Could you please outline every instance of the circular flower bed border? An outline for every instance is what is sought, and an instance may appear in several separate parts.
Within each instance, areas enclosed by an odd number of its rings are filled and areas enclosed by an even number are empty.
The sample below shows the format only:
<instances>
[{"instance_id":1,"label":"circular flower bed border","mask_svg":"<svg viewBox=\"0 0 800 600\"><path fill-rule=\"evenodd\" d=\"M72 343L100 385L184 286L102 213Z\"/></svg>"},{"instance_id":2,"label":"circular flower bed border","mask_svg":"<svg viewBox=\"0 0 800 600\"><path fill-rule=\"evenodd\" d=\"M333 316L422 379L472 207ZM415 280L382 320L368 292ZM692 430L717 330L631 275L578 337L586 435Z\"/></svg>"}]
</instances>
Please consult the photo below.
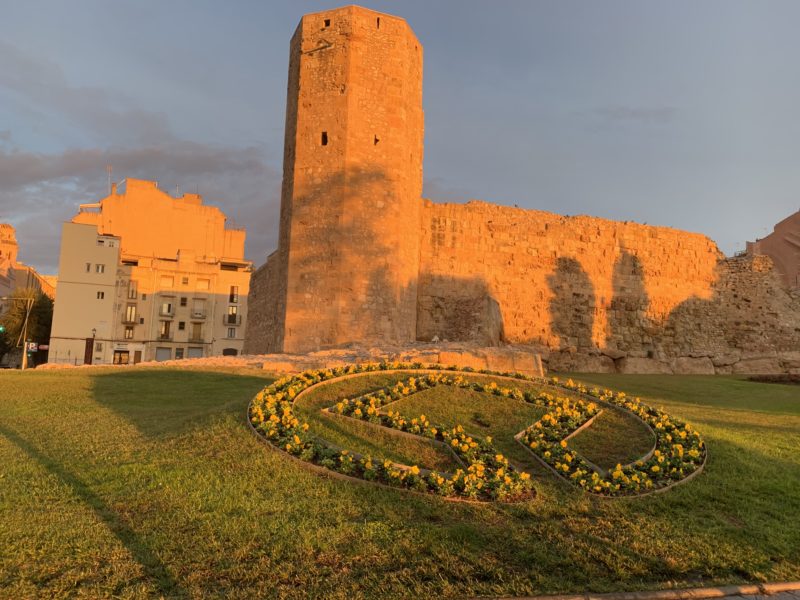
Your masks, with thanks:
<instances>
[{"instance_id":1,"label":"circular flower bed border","mask_svg":"<svg viewBox=\"0 0 800 600\"><path fill-rule=\"evenodd\" d=\"M529 452L561 478L590 493L607 497L640 495L663 490L689 479L701 471L707 455L705 444L690 426L621 393L586 387L568 380L535 378L516 373L475 370L453 366L394 363L372 363L309 371L281 378L258 393L248 407L248 421L253 431L273 446L305 462L333 473L370 482L422 492L434 493L449 499L517 501L530 498L533 492L528 473L515 470L505 457L494 449L491 438L481 439L467 434L461 426L450 428L431 424L423 415L413 419L381 409L402 398L439 385L449 385L516 399L542 407L547 411L540 419L515 437ZM314 386L344 378L386 371L416 371L419 376L412 376L389 387L341 401L326 410L333 414L362 420L446 445L465 468L452 473L443 473L356 454L308 434L309 427L294 416L293 403ZM606 473L567 447L567 439L589 424L600 412L599 404L614 406L633 414L648 425L656 437L655 448L641 459ZM564 388L580 398L559 397L544 391L536 392L466 380L470 373Z\"/></svg>"}]
</instances>

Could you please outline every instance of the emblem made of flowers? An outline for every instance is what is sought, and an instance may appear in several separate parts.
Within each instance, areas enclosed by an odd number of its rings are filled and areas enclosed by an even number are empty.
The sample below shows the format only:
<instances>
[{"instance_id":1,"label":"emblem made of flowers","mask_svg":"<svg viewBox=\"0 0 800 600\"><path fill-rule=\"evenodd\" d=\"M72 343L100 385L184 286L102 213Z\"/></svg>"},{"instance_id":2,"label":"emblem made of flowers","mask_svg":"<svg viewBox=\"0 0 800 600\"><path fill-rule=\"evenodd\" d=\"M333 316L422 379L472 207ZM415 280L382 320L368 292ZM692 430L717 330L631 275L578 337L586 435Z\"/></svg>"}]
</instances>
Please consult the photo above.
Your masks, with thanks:
<instances>
[{"instance_id":1,"label":"emblem made of flowers","mask_svg":"<svg viewBox=\"0 0 800 600\"><path fill-rule=\"evenodd\" d=\"M530 498L534 490L529 474L512 466L507 458L494 448L491 437L480 438L469 434L460 425L449 427L431 423L424 415L409 419L391 408L392 403L427 389L443 385L483 392L528 403L545 409L543 416L515 437L532 455L560 477L588 493L610 497L638 495L665 489L688 478L703 467L706 456L705 444L697 432L689 425L620 392L587 387L571 380L533 378L520 374L421 364L381 363L356 365L304 372L298 375L281 378L258 393L249 405L249 420L254 430L274 446L302 460L341 474L383 484L460 499L514 501ZM383 458L359 455L346 449L340 449L309 433L309 426L294 415L293 405L298 396L312 386L348 375L395 370L406 371L423 371L382 389L343 400L324 410L337 415L366 421L376 425L429 439L448 448L461 467L451 473L424 469L416 465L402 465ZM633 463L608 470L601 469L568 447L567 439L586 426L608 405L615 406L633 414L647 424L654 436L654 447L648 454ZM473 379L471 373L503 377L513 384L513 380L539 382L549 390L531 391ZM568 390L571 395L559 395L558 390Z\"/></svg>"}]
</instances>

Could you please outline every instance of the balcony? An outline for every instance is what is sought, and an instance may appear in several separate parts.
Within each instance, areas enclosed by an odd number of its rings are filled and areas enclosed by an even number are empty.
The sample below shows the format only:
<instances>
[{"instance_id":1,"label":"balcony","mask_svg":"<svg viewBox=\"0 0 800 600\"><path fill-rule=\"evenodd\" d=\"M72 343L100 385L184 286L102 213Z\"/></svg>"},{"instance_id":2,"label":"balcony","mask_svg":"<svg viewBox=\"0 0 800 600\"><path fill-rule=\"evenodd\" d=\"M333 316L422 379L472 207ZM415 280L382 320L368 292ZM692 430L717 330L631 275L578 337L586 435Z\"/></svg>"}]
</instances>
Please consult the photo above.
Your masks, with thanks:
<instances>
[{"instance_id":1,"label":"balcony","mask_svg":"<svg viewBox=\"0 0 800 600\"><path fill-rule=\"evenodd\" d=\"M158 314L160 317L173 318L175 314L175 312L174 308L172 308L168 310L161 308Z\"/></svg>"},{"instance_id":2,"label":"balcony","mask_svg":"<svg viewBox=\"0 0 800 600\"><path fill-rule=\"evenodd\" d=\"M188 343L193 344L201 344L205 343L205 339L201 336L200 337L196 337L192 335L191 334L188 340Z\"/></svg>"},{"instance_id":3,"label":"balcony","mask_svg":"<svg viewBox=\"0 0 800 600\"><path fill-rule=\"evenodd\" d=\"M172 341L172 334L170 333L159 333L158 338L159 341Z\"/></svg>"},{"instance_id":4,"label":"balcony","mask_svg":"<svg viewBox=\"0 0 800 600\"><path fill-rule=\"evenodd\" d=\"M122 320L122 324L131 325L138 324L138 318L135 314L131 316L125 315L123 315Z\"/></svg>"},{"instance_id":5,"label":"balcony","mask_svg":"<svg viewBox=\"0 0 800 600\"><path fill-rule=\"evenodd\" d=\"M197 321L206 319L206 311L204 310L192 310L191 313L191 319Z\"/></svg>"},{"instance_id":6,"label":"balcony","mask_svg":"<svg viewBox=\"0 0 800 600\"><path fill-rule=\"evenodd\" d=\"M237 314L224 314L223 317L223 323L226 325L241 325L241 319L242 321L241 315Z\"/></svg>"}]
</instances>

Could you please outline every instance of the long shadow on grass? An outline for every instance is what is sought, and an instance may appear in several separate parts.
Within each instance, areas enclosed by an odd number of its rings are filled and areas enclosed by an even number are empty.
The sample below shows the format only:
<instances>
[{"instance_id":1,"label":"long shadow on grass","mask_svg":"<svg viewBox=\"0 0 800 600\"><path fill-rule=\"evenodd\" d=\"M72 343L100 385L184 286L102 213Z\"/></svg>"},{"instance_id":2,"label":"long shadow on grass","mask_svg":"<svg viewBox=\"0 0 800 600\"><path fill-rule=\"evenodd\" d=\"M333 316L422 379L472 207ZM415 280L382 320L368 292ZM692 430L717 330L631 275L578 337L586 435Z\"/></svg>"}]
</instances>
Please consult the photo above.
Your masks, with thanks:
<instances>
[{"instance_id":1,"label":"long shadow on grass","mask_svg":"<svg viewBox=\"0 0 800 600\"><path fill-rule=\"evenodd\" d=\"M111 532L128 551L135 561L143 568L146 578L162 594L173 596L185 596L186 592L170 574L167 568L156 555L117 513L112 510L87 484L60 464L42 453L26 440L13 431L0 425L0 434L15 445L32 459L69 487L75 496L85 503L108 528Z\"/></svg>"},{"instance_id":2,"label":"long shadow on grass","mask_svg":"<svg viewBox=\"0 0 800 600\"><path fill-rule=\"evenodd\" d=\"M225 415L237 414L244 425L246 407L250 399L271 381L267 378L214 372L186 371L168 369L135 370L96 374L92 378L92 395L98 403L114 411L133 425L145 436L152 437L178 434L206 424Z\"/></svg>"}]
</instances>

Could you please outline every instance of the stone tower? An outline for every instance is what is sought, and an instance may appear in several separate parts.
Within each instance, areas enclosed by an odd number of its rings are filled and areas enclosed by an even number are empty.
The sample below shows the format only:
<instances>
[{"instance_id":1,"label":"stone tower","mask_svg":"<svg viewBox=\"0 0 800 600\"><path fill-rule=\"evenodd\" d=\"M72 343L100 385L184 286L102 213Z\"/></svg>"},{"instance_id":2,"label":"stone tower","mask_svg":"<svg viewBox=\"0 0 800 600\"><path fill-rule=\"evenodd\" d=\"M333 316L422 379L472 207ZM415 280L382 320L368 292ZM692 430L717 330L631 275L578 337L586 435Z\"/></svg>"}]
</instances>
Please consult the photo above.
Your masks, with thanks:
<instances>
[{"instance_id":1,"label":"stone tower","mask_svg":"<svg viewBox=\"0 0 800 600\"><path fill-rule=\"evenodd\" d=\"M302 352L351 342L407 342L415 340L423 152L422 47L404 19L353 6L303 16L291 41L288 84L279 249L271 258L271 276L278 281L267 350Z\"/></svg>"}]
</instances>

